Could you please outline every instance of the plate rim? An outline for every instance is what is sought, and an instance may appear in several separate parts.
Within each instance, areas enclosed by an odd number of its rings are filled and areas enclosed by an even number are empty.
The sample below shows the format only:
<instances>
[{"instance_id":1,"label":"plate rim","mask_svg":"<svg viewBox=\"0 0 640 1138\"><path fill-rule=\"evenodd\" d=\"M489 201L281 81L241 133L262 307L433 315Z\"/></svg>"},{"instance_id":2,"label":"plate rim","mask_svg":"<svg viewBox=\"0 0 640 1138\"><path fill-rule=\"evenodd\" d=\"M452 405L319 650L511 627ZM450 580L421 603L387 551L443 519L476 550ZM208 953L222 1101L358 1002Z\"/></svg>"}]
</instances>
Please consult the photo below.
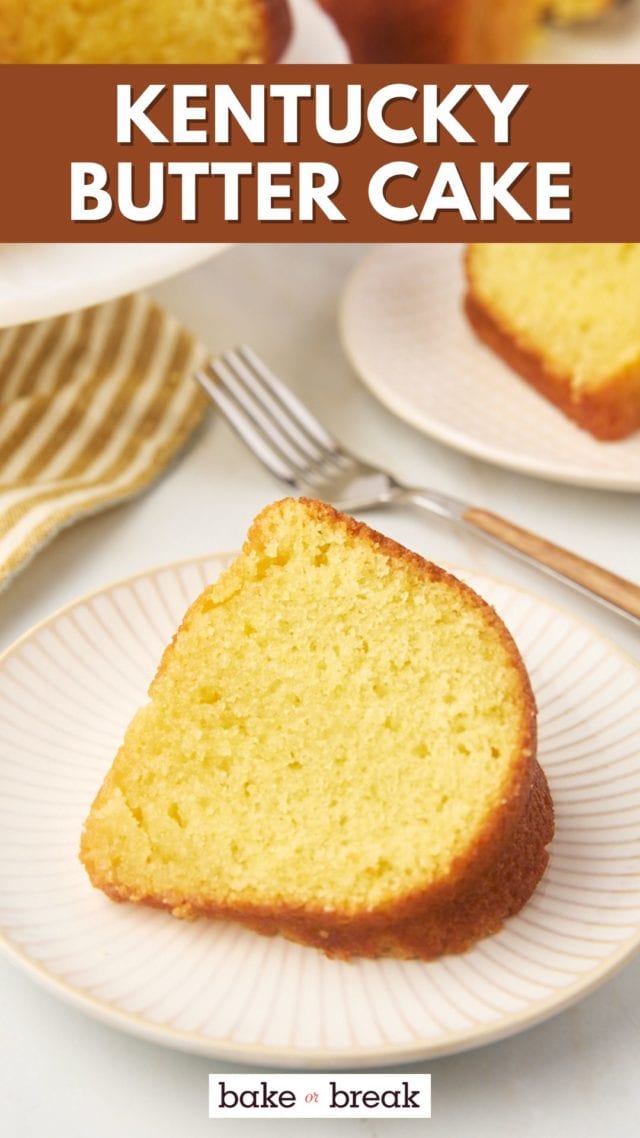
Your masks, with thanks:
<instances>
[{"instance_id":1,"label":"plate rim","mask_svg":"<svg viewBox=\"0 0 640 1138\"><path fill-rule=\"evenodd\" d=\"M338 1070L386 1067L458 1054L497 1042L539 1025L561 1013L595 991L640 953L640 925L639 921L634 933L619 944L617 950L605 957L561 992L536 1003L533 1013L530 1005L518 1012L505 1014L498 1023L448 1032L445 1041L350 1047L344 1048L271 1046L261 1043L238 1043L153 1022L79 989L35 960L0 927L0 950L5 958L50 994L101 1023L152 1043L225 1061L235 1061L255 1067L261 1063L280 1069ZM0 653L0 669L15 651L36 634L79 606L150 575L178 571L183 567L218 560L224 567L238 552L214 551L185 557L147 567L92 589L59 607L24 632ZM559 614L587 632L625 664L640 674L640 662L588 622L532 591L490 573L448 562L443 567L456 573L492 583L529 598Z\"/></svg>"},{"instance_id":2,"label":"plate rim","mask_svg":"<svg viewBox=\"0 0 640 1138\"><path fill-rule=\"evenodd\" d=\"M388 243L372 248L357 264L348 276L340 294L338 312L338 326L341 343L351 367L363 386L384 406L396 416L419 432L459 452L498 467L551 482L612 492L640 493L640 474L634 479L625 478L624 474L607 476L590 474L587 468L577 473L562 466L509 452L505 453L482 440L432 418L429 414L412 406L389 385L379 381L361 362L361 353L354 343L350 313L354 297L369 273L370 265L393 251L410 249L420 255L427 253L435 243ZM462 242L439 242L438 246L446 245L452 252L463 248Z\"/></svg>"},{"instance_id":3,"label":"plate rim","mask_svg":"<svg viewBox=\"0 0 640 1138\"><path fill-rule=\"evenodd\" d=\"M53 291L51 287L35 296L29 291L17 293L9 299L0 299L0 330L53 319L59 316L108 302L119 296L152 288L175 275L194 269L231 247L229 243L159 242L140 243L134 242L106 244L140 248L140 260L130 266L124 278L116 272L108 272L97 281L92 280L76 281L72 288ZM52 242L49 247L62 248L66 247L81 248L83 256L104 248L104 243ZM155 267L147 268L144 255L152 247L160 251ZM83 294L79 300L80 288ZM32 243L24 243L36 248Z\"/></svg>"}]
</instances>

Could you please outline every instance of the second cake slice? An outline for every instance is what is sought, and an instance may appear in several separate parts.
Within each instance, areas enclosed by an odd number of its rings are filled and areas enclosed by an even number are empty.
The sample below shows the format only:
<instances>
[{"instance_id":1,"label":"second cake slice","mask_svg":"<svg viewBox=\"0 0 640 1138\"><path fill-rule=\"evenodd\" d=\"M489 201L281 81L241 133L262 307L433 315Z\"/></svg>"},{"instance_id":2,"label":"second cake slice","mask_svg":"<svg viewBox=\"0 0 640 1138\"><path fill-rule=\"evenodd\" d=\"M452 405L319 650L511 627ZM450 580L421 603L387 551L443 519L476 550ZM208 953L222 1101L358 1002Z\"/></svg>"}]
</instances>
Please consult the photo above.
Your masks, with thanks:
<instances>
[{"instance_id":1,"label":"second cake slice","mask_svg":"<svg viewBox=\"0 0 640 1138\"><path fill-rule=\"evenodd\" d=\"M601 440L623 439L640 428L640 244L567 244L510 244L470 245L466 254L467 291L465 306L468 318L479 337L538 390L579 425Z\"/></svg>"}]
</instances>

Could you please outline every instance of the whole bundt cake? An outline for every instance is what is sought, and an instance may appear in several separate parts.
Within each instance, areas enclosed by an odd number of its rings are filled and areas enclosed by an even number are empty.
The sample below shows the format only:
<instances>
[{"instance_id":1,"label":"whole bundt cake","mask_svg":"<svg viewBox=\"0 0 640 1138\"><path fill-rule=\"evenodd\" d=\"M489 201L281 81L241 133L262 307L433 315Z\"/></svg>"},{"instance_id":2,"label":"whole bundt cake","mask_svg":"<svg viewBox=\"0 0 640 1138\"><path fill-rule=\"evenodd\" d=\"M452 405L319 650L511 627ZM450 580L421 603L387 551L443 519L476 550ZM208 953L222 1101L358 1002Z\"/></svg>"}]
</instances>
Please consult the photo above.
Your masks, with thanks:
<instances>
[{"instance_id":1,"label":"whole bundt cake","mask_svg":"<svg viewBox=\"0 0 640 1138\"><path fill-rule=\"evenodd\" d=\"M380 62L453 63L461 64L517 62L525 55L541 24L547 19L560 24L579 23L594 19L616 5L620 0L392 0L319 0L320 4L335 22L356 62Z\"/></svg>"},{"instance_id":2,"label":"whole bundt cake","mask_svg":"<svg viewBox=\"0 0 640 1138\"><path fill-rule=\"evenodd\" d=\"M529 44L546 5L544 0L396 0L392 3L386 0L319 0L322 6L335 22L349 48L355 62L475 63L492 62L515 62L521 58Z\"/></svg>"}]
</instances>

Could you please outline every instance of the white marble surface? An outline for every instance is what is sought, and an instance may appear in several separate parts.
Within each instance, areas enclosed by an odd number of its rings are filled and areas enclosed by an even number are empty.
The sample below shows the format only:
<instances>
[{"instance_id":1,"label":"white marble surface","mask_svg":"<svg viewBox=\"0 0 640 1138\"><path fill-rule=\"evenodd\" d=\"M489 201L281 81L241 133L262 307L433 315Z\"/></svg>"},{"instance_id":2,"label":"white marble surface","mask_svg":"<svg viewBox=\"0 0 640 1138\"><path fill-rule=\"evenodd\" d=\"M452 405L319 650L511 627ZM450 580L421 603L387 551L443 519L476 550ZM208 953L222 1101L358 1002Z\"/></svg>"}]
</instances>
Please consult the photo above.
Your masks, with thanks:
<instances>
[{"instance_id":1,"label":"white marble surface","mask_svg":"<svg viewBox=\"0 0 640 1138\"><path fill-rule=\"evenodd\" d=\"M213 351L247 340L290 380L344 440L414 484L423 483L489 507L636 581L640 580L640 513L638 496L579 489L521 477L451 452L391 418L364 390L346 363L338 340L336 314L342 284L363 251L354 246L247 246L228 250L222 257L153 289L155 296L193 327ZM15 1138L86 1138L173 1138L180 1130L194 1138L216 1131L252 1135L265 1125L292 1133L289 1122L210 1122L207 1118L207 1073L231 1069L214 1061L166 1050L120 1034L57 1002L0 958L0 982L2 993L0 1087L1 1131ZM634 1133L640 1111L637 1069L640 1052L640 965L636 960L597 992L560 1016L515 1038L467 1054L420 1064L433 1075L433 1120L429 1123L402 1122L406 1130L427 1125L434 1138L466 1136L604 1138ZM0 598L0 649L63 603L111 580L164 561L238 546L254 513L281 491L213 414L186 454L146 496L67 530L24 570ZM477 567L532 590L572 612L640 660L640 635L630 625L485 545L426 518L396 511L368 515L372 523L433 559ZM318 1135L331 1128L347 1138L391 1134L392 1121L312 1122L307 1128Z\"/></svg>"}]
</instances>

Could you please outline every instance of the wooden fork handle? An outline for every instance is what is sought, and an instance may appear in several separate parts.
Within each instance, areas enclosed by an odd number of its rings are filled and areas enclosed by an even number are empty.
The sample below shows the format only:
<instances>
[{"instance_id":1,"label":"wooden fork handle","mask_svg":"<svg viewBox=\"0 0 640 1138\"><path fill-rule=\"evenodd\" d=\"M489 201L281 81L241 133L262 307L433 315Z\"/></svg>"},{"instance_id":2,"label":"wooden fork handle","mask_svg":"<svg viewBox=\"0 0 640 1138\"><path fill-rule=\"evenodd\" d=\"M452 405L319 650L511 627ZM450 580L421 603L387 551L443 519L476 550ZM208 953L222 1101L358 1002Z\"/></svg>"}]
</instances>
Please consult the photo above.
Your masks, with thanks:
<instances>
[{"instance_id":1,"label":"wooden fork handle","mask_svg":"<svg viewBox=\"0 0 640 1138\"><path fill-rule=\"evenodd\" d=\"M484 509L472 507L464 511L462 518L466 524L552 571L556 575L576 584L583 590L592 593L625 614L640 620L640 587L595 564L588 561Z\"/></svg>"}]
</instances>

